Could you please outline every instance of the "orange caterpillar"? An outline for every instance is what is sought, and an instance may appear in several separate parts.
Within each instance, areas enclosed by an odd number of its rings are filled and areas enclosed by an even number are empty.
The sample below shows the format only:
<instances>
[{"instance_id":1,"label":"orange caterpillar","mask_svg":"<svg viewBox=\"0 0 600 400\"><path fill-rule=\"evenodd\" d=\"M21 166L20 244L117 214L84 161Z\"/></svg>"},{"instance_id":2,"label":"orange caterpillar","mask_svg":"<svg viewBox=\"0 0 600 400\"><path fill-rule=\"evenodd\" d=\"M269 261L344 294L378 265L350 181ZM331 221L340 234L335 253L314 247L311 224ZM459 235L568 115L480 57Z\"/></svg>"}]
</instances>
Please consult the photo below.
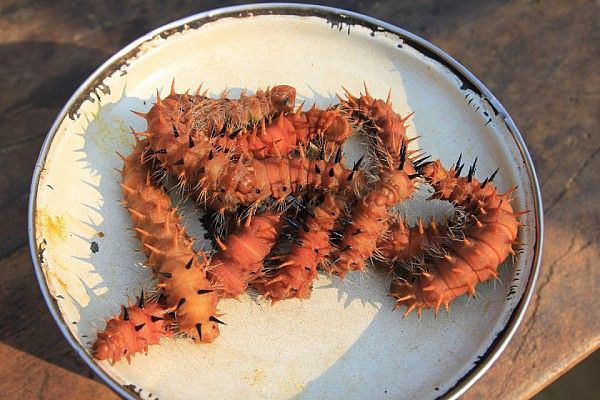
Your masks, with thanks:
<instances>
[{"instance_id":1,"label":"orange caterpillar","mask_svg":"<svg viewBox=\"0 0 600 400\"><path fill-rule=\"evenodd\" d=\"M408 143L406 132L407 126L405 123L412 115L412 113L403 118L393 110L389 93L387 100L375 99L371 96L365 84L365 95L361 94L357 97L351 94L347 89L343 88L346 94L346 99L339 98L341 102L342 106L348 116L357 120L360 124L365 125L368 129L373 131L373 137L377 142L376 150L384 150L383 156L391 155L397 166L400 161L400 153L404 142Z\"/></svg>"},{"instance_id":2,"label":"orange caterpillar","mask_svg":"<svg viewBox=\"0 0 600 400\"><path fill-rule=\"evenodd\" d=\"M326 193L322 197L318 205L308 210L309 216L304 223L300 224L292 218L285 219L298 229L298 236L293 242L291 252L277 257L280 261L273 273L254 284L257 289L274 303L280 300L292 298L306 299L311 296L312 282L316 277L318 264L332 251L332 246L329 240L329 232L333 230L335 224L340 214L340 200L333 196Z\"/></svg>"},{"instance_id":3,"label":"orange caterpillar","mask_svg":"<svg viewBox=\"0 0 600 400\"><path fill-rule=\"evenodd\" d=\"M244 225L240 226L226 237L225 243L216 236L215 240L221 250L212 257L209 268L209 276L213 284L218 290L220 297L231 297L236 298L246 290L249 283L258 278L263 266L263 261L275 244L277 239L280 222L280 214L267 211L253 217L248 217Z\"/></svg>"},{"instance_id":4,"label":"orange caterpillar","mask_svg":"<svg viewBox=\"0 0 600 400\"><path fill-rule=\"evenodd\" d=\"M124 196L124 203L131 215L135 231L142 244L142 248L148 257L145 264L152 268L158 279L158 286L162 291L168 310L175 312L179 330L185 333L195 341L211 343L219 334L216 305L218 301L218 296L206 276L207 257L202 253L197 253L192 249L193 241L185 232L180 223L180 218L171 206L170 197L164 190L154 187L150 181L148 168L144 164L144 149L145 143L140 141L130 156L124 159L124 165L122 173L122 185Z\"/></svg>"},{"instance_id":5,"label":"orange caterpillar","mask_svg":"<svg viewBox=\"0 0 600 400\"><path fill-rule=\"evenodd\" d=\"M223 96L217 100L201 95L176 94L172 84L170 96L161 101L159 97L156 104L147 114L136 113L148 119L151 115L159 119L162 124L173 128L165 134L179 134L179 130L184 130L196 141L202 136L209 137L214 148L225 153L239 153L251 158L261 159L271 156L284 156L295 150L301 145L306 145L311 138L317 135L323 135L325 140L340 144L351 134L351 127L345 118L334 108L320 110L314 106L307 112L302 111L302 105L292 114L296 93L292 86L280 85L264 92L259 90L256 95L248 96L243 92L238 100L229 99ZM275 123L270 123L277 116Z\"/></svg>"},{"instance_id":6,"label":"orange caterpillar","mask_svg":"<svg viewBox=\"0 0 600 400\"><path fill-rule=\"evenodd\" d=\"M228 132L256 124L265 118L270 118L276 114L289 112L293 110L295 102L296 92L295 88L287 85L279 85L265 91L258 90L255 95L249 96L242 92L239 99L228 99L225 91L219 99L205 97L206 91L201 96L199 87L195 95L189 96L187 92L183 94L175 94L174 81L172 82L170 94L162 103L159 97L154 108L159 112L166 121L172 123L184 123L189 125L189 129L204 135L212 135L230 130Z\"/></svg>"},{"instance_id":7,"label":"orange caterpillar","mask_svg":"<svg viewBox=\"0 0 600 400\"><path fill-rule=\"evenodd\" d=\"M176 99L164 100L159 98L148 114L141 114L146 118L148 125L146 132L134 134L147 138L154 157L164 169L178 177L182 186L191 189L200 200L206 200L212 208L232 211L241 205L257 204L270 197L280 200L291 194L298 194L298 190L310 186L338 192L361 187L363 181L361 172L349 170L339 163L329 163L322 160L307 160L302 150L299 157L271 157L261 160L241 158L214 144L215 140L203 135L199 135L195 129L190 127L193 116L189 113L175 114L172 109L177 103ZM284 120L280 115L277 121L263 128L277 130L280 125L286 130ZM337 118L330 118L332 126L338 127ZM307 118L306 124L312 124Z\"/></svg>"},{"instance_id":8,"label":"orange caterpillar","mask_svg":"<svg viewBox=\"0 0 600 400\"><path fill-rule=\"evenodd\" d=\"M309 111L302 111L301 104L294 113L283 114L283 112L272 118L273 123L267 123L264 117L259 124L233 130L229 129L222 130L219 134L213 134L213 146L226 152L238 152L249 158L262 159L273 156L284 156L308 144L314 137L321 137L328 143L332 145L341 145L352 133L352 129L347 119L335 108L321 110L313 106Z\"/></svg>"},{"instance_id":9,"label":"orange caterpillar","mask_svg":"<svg viewBox=\"0 0 600 400\"><path fill-rule=\"evenodd\" d=\"M171 322L165 318L166 309L155 301L145 301L143 290L137 304L131 304L127 307L122 307L122 314L107 321L104 331L98 333L97 338L92 348L92 355L99 360L110 360L111 364L117 362L124 356L130 363L131 356L143 351L147 353L148 346L158 344L161 336L171 336Z\"/></svg>"},{"instance_id":10,"label":"orange caterpillar","mask_svg":"<svg viewBox=\"0 0 600 400\"><path fill-rule=\"evenodd\" d=\"M412 163L407 159L406 141L400 151L400 160L398 170L383 166L380 170L379 180L365 197L359 199L351 213L351 222L344 230L336 256L331 265L331 272L343 278L347 272L364 269L365 260L373 256L376 251L378 238L385 232L389 208L412 195L415 189L412 179L416 177Z\"/></svg>"},{"instance_id":11,"label":"orange caterpillar","mask_svg":"<svg viewBox=\"0 0 600 400\"><path fill-rule=\"evenodd\" d=\"M235 130L230 133L225 131L213 136L211 142L213 147L226 153L242 153L246 158L262 159L272 156L278 156L287 155L297 148L299 140L298 133L290 121L281 113L273 118L273 122L268 124L263 117L259 124Z\"/></svg>"},{"instance_id":12,"label":"orange caterpillar","mask_svg":"<svg viewBox=\"0 0 600 400\"><path fill-rule=\"evenodd\" d=\"M264 160L251 160L244 164L239 163L228 165L211 184L205 191L203 195L208 197L210 205L218 209L231 209L232 206L258 204L270 197L276 200L281 201L290 195L296 195L308 188L315 188L334 193L352 193L360 191L364 185L365 178L362 172L356 168L348 169L341 163L322 160L311 160L303 156L297 157L271 157Z\"/></svg>"},{"instance_id":13,"label":"orange caterpillar","mask_svg":"<svg viewBox=\"0 0 600 400\"><path fill-rule=\"evenodd\" d=\"M183 187L191 187L199 200L205 200L213 209L234 211L240 205L258 204L271 196L279 201L291 194L296 194L305 187L316 187L336 192L356 190L362 186L364 178L361 172L348 169L340 163L333 163L322 160L308 160L302 152L300 157L270 157L263 160L240 160L222 151L216 151L209 138L199 135L195 140L184 125L175 128L160 117L160 113L153 111L148 114L148 130L142 135L147 137L155 159L168 171L178 177ZM158 101L153 110L159 110L162 103Z\"/></svg>"},{"instance_id":14,"label":"orange caterpillar","mask_svg":"<svg viewBox=\"0 0 600 400\"><path fill-rule=\"evenodd\" d=\"M461 178L460 173L463 167L458 159L457 165L448 171L438 161L422 166L422 174L435 190L433 197L450 201L467 212L471 221L462 231L462 238L453 239L441 247L443 252L428 253L426 271L412 274L406 279L400 277L394 280L391 286L391 294L396 300L396 307L407 306L406 315L416 308L419 314L426 308L434 308L437 313L442 304L448 309L449 303L457 297L467 293L474 296L475 286L479 283L498 276L497 269L510 253L514 255L513 245L516 241L519 224L518 217L521 213L514 212L510 204L510 192L499 194L491 183L497 171L483 182L479 182L474 178L475 162L470 168L467 176Z\"/></svg>"}]
</instances>

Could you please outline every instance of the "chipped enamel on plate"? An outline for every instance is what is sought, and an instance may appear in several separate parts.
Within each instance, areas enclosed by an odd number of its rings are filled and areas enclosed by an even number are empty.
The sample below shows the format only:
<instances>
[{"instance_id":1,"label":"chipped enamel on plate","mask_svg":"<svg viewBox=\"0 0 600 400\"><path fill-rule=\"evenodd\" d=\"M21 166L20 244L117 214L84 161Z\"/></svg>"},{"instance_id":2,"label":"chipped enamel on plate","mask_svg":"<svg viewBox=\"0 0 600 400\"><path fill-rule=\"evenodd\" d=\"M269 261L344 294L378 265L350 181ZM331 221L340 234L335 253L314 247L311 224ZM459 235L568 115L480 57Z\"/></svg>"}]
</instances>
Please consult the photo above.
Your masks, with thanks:
<instances>
[{"instance_id":1,"label":"chipped enamel on plate","mask_svg":"<svg viewBox=\"0 0 600 400\"><path fill-rule=\"evenodd\" d=\"M45 281L41 284L63 332L87 362L122 396L167 399L181 398L324 398L434 398L445 394L456 395L482 373L481 364L499 355L497 338L515 330L515 310L531 291L540 226L535 178L527 165L528 155L504 121L481 95L470 89L448 68L418 51L394 32L340 22L347 18L322 8L317 17L306 15L312 8L291 7L274 9L274 16L259 10L253 13L222 11L220 18L208 13L171 25L164 35L153 34L131 51L103 67L97 78L82 87L51 133L38 167L39 181L33 204L35 254ZM178 92L196 88L201 81L213 97L227 87L235 97L243 87L253 90L283 83L297 87L299 100L324 106L334 103L342 85L357 94L365 80L373 96L385 98L390 88L394 109L402 115L414 112L407 135L420 138L412 143L450 166L461 152L467 163L478 157L477 176L482 179L500 166L496 183L501 191L518 186L514 208L535 210L524 217L519 239L526 244L523 255L501 267L501 280L478 286L478 298L461 297L452 304L450 314L425 312L420 320L415 313L402 320L402 311L394 311L387 277L374 272L350 274L345 281L320 275L310 301L284 301L272 306L254 294L218 304L228 325L221 328L221 336L214 344L198 346L184 339L165 339L147 353L112 366L103 361L96 366L86 351L108 318L119 312L119 307L153 285L150 271L142 267L144 257L131 230L130 216L121 205L120 174L114 170L123 164L115 152L129 154L133 140L129 127L142 132L146 122L129 111L147 111L153 103L157 87L164 97L174 76ZM410 216L443 214L449 207L441 202L426 202L427 189L399 207ZM182 207L190 234L202 238L204 233L192 204ZM352 160L365 151L358 138L345 147Z\"/></svg>"}]
</instances>

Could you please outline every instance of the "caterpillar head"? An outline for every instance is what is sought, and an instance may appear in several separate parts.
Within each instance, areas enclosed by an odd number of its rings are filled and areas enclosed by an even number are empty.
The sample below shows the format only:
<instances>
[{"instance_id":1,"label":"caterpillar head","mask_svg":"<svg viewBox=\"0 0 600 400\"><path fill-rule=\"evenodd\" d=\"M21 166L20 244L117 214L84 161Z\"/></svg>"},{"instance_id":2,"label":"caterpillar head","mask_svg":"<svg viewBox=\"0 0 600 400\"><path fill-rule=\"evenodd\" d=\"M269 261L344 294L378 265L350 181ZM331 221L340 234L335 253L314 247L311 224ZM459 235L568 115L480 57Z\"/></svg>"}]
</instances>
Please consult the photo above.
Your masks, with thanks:
<instances>
[{"instance_id":1,"label":"caterpillar head","mask_svg":"<svg viewBox=\"0 0 600 400\"><path fill-rule=\"evenodd\" d=\"M348 119L338 112L333 110L327 117L325 121L325 125L323 131L324 136L327 141L335 142L336 143L341 144L352 134L352 129L348 121Z\"/></svg>"},{"instance_id":2,"label":"caterpillar head","mask_svg":"<svg viewBox=\"0 0 600 400\"><path fill-rule=\"evenodd\" d=\"M296 96L296 92L295 88L287 85L280 85L273 87L270 91L270 99L274 112L277 113L283 112L286 113L292 111L294 107L295 103Z\"/></svg>"},{"instance_id":3,"label":"caterpillar head","mask_svg":"<svg viewBox=\"0 0 600 400\"><path fill-rule=\"evenodd\" d=\"M97 360L110 360L112 364L124 357L129 361L131 356L141 351L146 351L149 345L158 343L162 335L169 336L171 322L165 318L163 307L155 302L143 302L143 296L140 305L131 305L127 308L123 307L122 314L107 321L106 328L103 332L98 332L97 339L92 348L92 353Z\"/></svg>"},{"instance_id":4,"label":"caterpillar head","mask_svg":"<svg viewBox=\"0 0 600 400\"><path fill-rule=\"evenodd\" d=\"M450 174L442 165L440 160L436 160L423 166L420 170L423 177L425 177L427 181L433 185L435 185L442 181L447 180Z\"/></svg>"},{"instance_id":5,"label":"caterpillar head","mask_svg":"<svg viewBox=\"0 0 600 400\"><path fill-rule=\"evenodd\" d=\"M194 343L211 343L218 337L220 333L218 325L223 323L215 317L211 315L209 322L202 323L198 323L195 325L195 329L190 330L188 334L192 339Z\"/></svg>"},{"instance_id":6,"label":"caterpillar head","mask_svg":"<svg viewBox=\"0 0 600 400\"><path fill-rule=\"evenodd\" d=\"M234 189L235 196L241 199L241 203L245 203L263 200L269 196L270 192L270 183L266 180L260 180L253 170L249 170L248 172L241 175L235 184L235 191Z\"/></svg>"},{"instance_id":7,"label":"caterpillar head","mask_svg":"<svg viewBox=\"0 0 600 400\"><path fill-rule=\"evenodd\" d=\"M118 361L123 355L127 345L127 341L121 331L124 331L130 334L129 323L121 320L110 320L107 324L107 328L105 332L98 333L97 339L92 348L92 353L97 360L110 360L114 362Z\"/></svg>"},{"instance_id":8,"label":"caterpillar head","mask_svg":"<svg viewBox=\"0 0 600 400\"><path fill-rule=\"evenodd\" d=\"M380 188L377 192L376 203L382 203L376 205L389 206L397 203L403 199L408 198L416 190L413 182L405 172L401 170L391 169L385 169L380 172L381 179L379 183Z\"/></svg>"}]
</instances>

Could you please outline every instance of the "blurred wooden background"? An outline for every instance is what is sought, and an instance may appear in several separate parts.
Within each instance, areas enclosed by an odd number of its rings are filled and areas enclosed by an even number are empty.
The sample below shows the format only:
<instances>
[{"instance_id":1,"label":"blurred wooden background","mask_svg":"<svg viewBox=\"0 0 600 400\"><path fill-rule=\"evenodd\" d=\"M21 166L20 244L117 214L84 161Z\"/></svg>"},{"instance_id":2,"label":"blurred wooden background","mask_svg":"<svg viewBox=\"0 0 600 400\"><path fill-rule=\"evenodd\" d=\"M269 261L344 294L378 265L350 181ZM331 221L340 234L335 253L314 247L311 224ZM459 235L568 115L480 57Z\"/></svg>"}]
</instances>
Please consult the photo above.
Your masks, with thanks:
<instances>
[{"instance_id":1,"label":"blurred wooden background","mask_svg":"<svg viewBox=\"0 0 600 400\"><path fill-rule=\"evenodd\" d=\"M359 12L396 24L430 40L460 61L487 85L507 109L522 132L537 169L543 193L546 228L543 266L538 286L526 318L510 345L492 369L468 392L465 398L529 398L600 346L600 312L595 300L600 291L600 272L597 266L600 255L600 185L600 136L598 132L600 115L600 4L596 1L457 1L326 1L320 3ZM30 180L41 144L56 114L81 82L114 52L141 35L165 23L202 11L243 2L194 1L52 1L3 0L0 7L0 204L2 223L0 227L0 372L0 391L4 398L117 398L113 392L99 381L69 347L48 312L37 286L28 250L26 219Z\"/></svg>"}]
</instances>

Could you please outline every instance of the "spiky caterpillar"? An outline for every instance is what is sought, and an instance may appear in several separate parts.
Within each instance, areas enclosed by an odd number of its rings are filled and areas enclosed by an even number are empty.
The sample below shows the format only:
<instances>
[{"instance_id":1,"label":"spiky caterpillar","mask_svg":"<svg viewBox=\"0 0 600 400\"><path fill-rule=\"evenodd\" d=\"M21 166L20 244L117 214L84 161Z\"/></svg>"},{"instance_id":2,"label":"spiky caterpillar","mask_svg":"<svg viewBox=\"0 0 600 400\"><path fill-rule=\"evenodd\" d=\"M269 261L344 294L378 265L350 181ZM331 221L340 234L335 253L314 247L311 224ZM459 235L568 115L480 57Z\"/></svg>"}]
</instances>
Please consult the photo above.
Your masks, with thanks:
<instances>
[{"instance_id":1,"label":"spiky caterpillar","mask_svg":"<svg viewBox=\"0 0 600 400\"><path fill-rule=\"evenodd\" d=\"M416 176L408 173L414 172L413 166L406 157L406 144L404 144L400 152L401 158L399 169L392 169L384 166L380 171L379 180L365 197L358 200L351 213L351 223L345 228L339 246L339 251L335 253L336 257L332 262L330 268L331 272L343 278L347 272L364 269L365 260L373 256L377 248L377 240L385 231L389 208L412 195L416 189L412 180Z\"/></svg>"},{"instance_id":2,"label":"spiky caterpillar","mask_svg":"<svg viewBox=\"0 0 600 400\"><path fill-rule=\"evenodd\" d=\"M497 268L509 254L514 254L513 246L516 241L519 224L518 217L521 213L514 212L510 203L510 193L498 194L491 182L496 173L481 183L474 178L475 162L466 177L460 177L461 166L459 157L456 167L446 170L438 160L422 167L422 174L435 190L433 197L450 201L466 210L469 214L471 221L470 225L462 229L462 238L450 240L442 248L442 253L429 253L425 273L413 273L407 278L394 279L391 286L391 294L396 300L396 307L407 306L405 316L415 309L420 313L427 308L434 308L436 313L442 304L447 308L455 298L466 293L474 295L476 284L498 276Z\"/></svg>"},{"instance_id":3,"label":"spiky caterpillar","mask_svg":"<svg viewBox=\"0 0 600 400\"><path fill-rule=\"evenodd\" d=\"M145 142L139 141L131 154L125 159L122 174L123 202L130 212L134 227L143 249L147 256L146 264L152 268L156 276L167 306L170 311L175 311L179 331L184 332L195 341L211 343L219 334L216 304L218 300L217 294L206 276L207 257L202 253L196 253L192 248L193 242L180 223L180 218L175 209L171 207L170 197L165 191L152 185L149 176L149 170L144 163L145 159L144 152Z\"/></svg>"},{"instance_id":4,"label":"spiky caterpillar","mask_svg":"<svg viewBox=\"0 0 600 400\"><path fill-rule=\"evenodd\" d=\"M244 292L252 281L258 278L263 266L263 261L275 244L277 239L280 222L280 214L266 211L252 217L248 217L245 222L227 236L224 242L216 238L220 250L212 257L209 268L209 276L221 297L231 297L236 298Z\"/></svg>"},{"instance_id":5,"label":"spiky caterpillar","mask_svg":"<svg viewBox=\"0 0 600 400\"><path fill-rule=\"evenodd\" d=\"M156 158L165 166L179 176L185 187L194 187L199 197L207 199L210 206L216 209L235 210L238 206L259 203L270 197L280 200L291 194L298 194L301 189L308 187L314 187L335 192L343 192L349 190L357 190L363 185L364 177L360 171L349 170L341 164L318 160L312 160L302 157L272 157L262 160L247 160L235 162L226 154L202 147L198 143L189 148L188 144L179 142L178 138L162 136L153 145Z\"/></svg>"},{"instance_id":6,"label":"spiky caterpillar","mask_svg":"<svg viewBox=\"0 0 600 400\"><path fill-rule=\"evenodd\" d=\"M393 110L389 93L387 100L378 99L372 98L365 84L365 94L361 94L357 97L344 88L346 95L346 99L340 98L342 108L349 117L355 119L357 123L365 126L370 132L377 143L376 149L381 148L395 160L396 164L399 162L402 145L407 140L406 131L407 127L406 122L412 115L412 113L403 118Z\"/></svg>"},{"instance_id":7,"label":"spiky caterpillar","mask_svg":"<svg viewBox=\"0 0 600 400\"><path fill-rule=\"evenodd\" d=\"M216 204L222 208L240 205L247 205L261 202L270 197L280 201L291 195L297 195L307 188L315 188L332 193L351 193L360 191L364 185L365 178L361 171L347 168L341 163L322 160L314 160L302 157L272 157L262 160L249 160L244 166L240 163L231 165L219 175L219 179L215 179L207 191L216 194ZM216 181L221 183L220 187ZM225 190L221 190L224 186ZM231 188L228 192L227 188Z\"/></svg>"},{"instance_id":8,"label":"spiky caterpillar","mask_svg":"<svg viewBox=\"0 0 600 400\"><path fill-rule=\"evenodd\" d=\"M348 190L358 190L363 184L364 178L361 172L348 169L340 163L334 163L323 160L310 160L305 157L270 157L263 160L237 160L229 154L214 149L210 140L203 136L193 139L184 126L174 128L149 113L148 118L148 131L143 135L148 137L149 145L154 152L154 156L165 169L178 177L184 187L192 188L200 199L206 199L212 208L233 211L239 206L259 203L270 197L280 200L291 194L297 194L304 187L316 187L331 191L340 192Z\"/></svg>"},{"instance_id":9,"label":"spiky caterpillar","mask_svg":"<svg viewBox=\"0 0 600 400\"><path fill-rule=\"evenodd\" d=\"M312 139L321 138L331 146L340 145L352 134L352 128L348 120L335 108L321 110L313 106L309 111L302 111L302 105L293 113L285 114L281 113L272 118L273 123L267 123L263 117L259 124L236 130L226 129L213 136L213 147L224 149L224 152L238 152L249 158L262 159L273 156L286 156L303 146L307 146Z\"/></svg>"},{"instance_id":10,"label":"spiky caterpillar","mask_svg":"<svg viewBox=\"0 0 600 400\"><path fill-rule=\"evenodd\" d=\"M234 130L256 124L260 121L279 113L286 113L292 111L295 103L296 89L287 85L278 85L265 91L259 90L253 95L247 95L245 91L241 93L239 99L228 99L226 91L217 99L207 97L205 91L201 96L199 87L195 95L189 96L187 92L183 94L176 94L173 81L169 96L162 102L157 97L157 105L163 104L159 109L161 116L171 123L181 122L189 124L191 130L209 135L229 129Z\"/></svg>"},{"instance_id":11,"label":"spiky caterpillar","mask_svg":"<svg viewBox=\"0 0 600 400\"><path fill-rule=\"evenodd\" d=\"M145 115L147 119L152 116L156 116L161 124L172 126L172 131L165 134L175 135L175 131L191 138L194 143L202 143L208 138L212 147L217 151L221 150L225 153L240 154L250 158L262 159L271 156L278 156L287 155L298 147L299 142L307 141L306 137L300 137L304 132L296 130L291 121L285 116L283 111L276 115L272 114L275 110L287 110L287 106L273 105L260 111L253 112L256 116L263 115L260 119L256 120L252 117L244 118L231 118L228 113L204 110L208 115L198 110L194 102L199 98L185 95L172 95L159 102ZM209 108L209 104L214 103L216 109L235 104L240 100L200 98L199 103L206 103L203 108ZM245 101L254 96L244 96ZM190 106L184 106L191 101Z\"/></svg>"},{"instance_id":12,"label":"spiky caterpillar","mask_svg":"<svg viewBox=\"0 0 600 400\"><path fill-rule=\"evenodd\" d=\"M92 354L98 360L109 360L112 364L125 357L129 363L132 356L142 351L147 352L148 346L158 344L162 336L170 336L172 332L172 322L165 318L166 309L155 301L145 301L143 291L136 305L129 302L128 307L123 307L120 315L114 317L107 321L105 329L97 334L97 338L92 347Z\"/></svg>"},{"instance_id":13,"label":"spiky caterpillar","mask_svg":"<svg viewBox=\"0 0 600 400\"><path fill-rule=\"evenodd\" d=\"M176 129L186 129L195 141L201 135L210 137L214 148L243 154L248 157L260 159L271 156L287 155L316 136L321 135L327 140L340 145L352 132L349 122L333 107L322 111L314 106L308 111L302 111L302 105L292 114L295 98L295 88L285 85L279 85L266 92L258 91L256 95L248 96L243 92L239 99L229 99L223 96L217 100L201 95L176 94L172 85L170 95L162 101L158 98L157 103L148 114L137 113L145 117L154 115L168 125L172 125ZM265 126L266 120L271 121L278 114L277 123Z\"/></svg>"},{"instance_id":14,"label":"spiky caterpillar","mask_svg":"<svg viewBox=\"0 0 600 400\"><path fill-rule=\"evenodd\" d=\"M446 200L465 209L470 211L475 215L484 214L487 207L495 208L500 207L509 212L513 212L510 202L510 196L515 189L511 190L501 195L497 193L495 186L492 183L498 171L497 170L489 177L480 183L474 176L476 169L477 158L470 167L466 176L460 176L464 166L461 162L462 154L458 160L455 166L448 170L445 169L439 160L423 164L421 168L422 174L426 181L431 184L435 191L431 198Z\"/></svg>"},{"instance_id":15,"label":"spiky caterpillar","mask_svg":"<svg viewBox=\"0 0 600 400\"><path fill-rule=\"evenodd\" d=\"M326 193L322 197L318 205L309 209L309 214L304 223L300 224L293 219L286 219L299 230L290 252L277 257L278 264L274 272L266 276L253 285L266 297L271 299L272 303L285 299L294 298L305 299L310 297L313 281L316 277L318 264L331 252L332 246L329 239L329 234L333 229L340 214L340 199Z\"/></svg>"},{"instance_id":16,"label":"spiky caterpillar","mask_svg":"<svg viewBox=\"0 0 600 400\"><path fill-rule=\"evenodd\" d=\"M239 153L248 158L263 159L272 156L278 156L287 155L297 148L300 139L296 130L292 124L285 115L282 113L272 119L274 122L267 124L264 118L258 124L232 131L229 129L212 136L212 144L215 149L223 149L223 153Z\"/></svg>"}]
</instances>

